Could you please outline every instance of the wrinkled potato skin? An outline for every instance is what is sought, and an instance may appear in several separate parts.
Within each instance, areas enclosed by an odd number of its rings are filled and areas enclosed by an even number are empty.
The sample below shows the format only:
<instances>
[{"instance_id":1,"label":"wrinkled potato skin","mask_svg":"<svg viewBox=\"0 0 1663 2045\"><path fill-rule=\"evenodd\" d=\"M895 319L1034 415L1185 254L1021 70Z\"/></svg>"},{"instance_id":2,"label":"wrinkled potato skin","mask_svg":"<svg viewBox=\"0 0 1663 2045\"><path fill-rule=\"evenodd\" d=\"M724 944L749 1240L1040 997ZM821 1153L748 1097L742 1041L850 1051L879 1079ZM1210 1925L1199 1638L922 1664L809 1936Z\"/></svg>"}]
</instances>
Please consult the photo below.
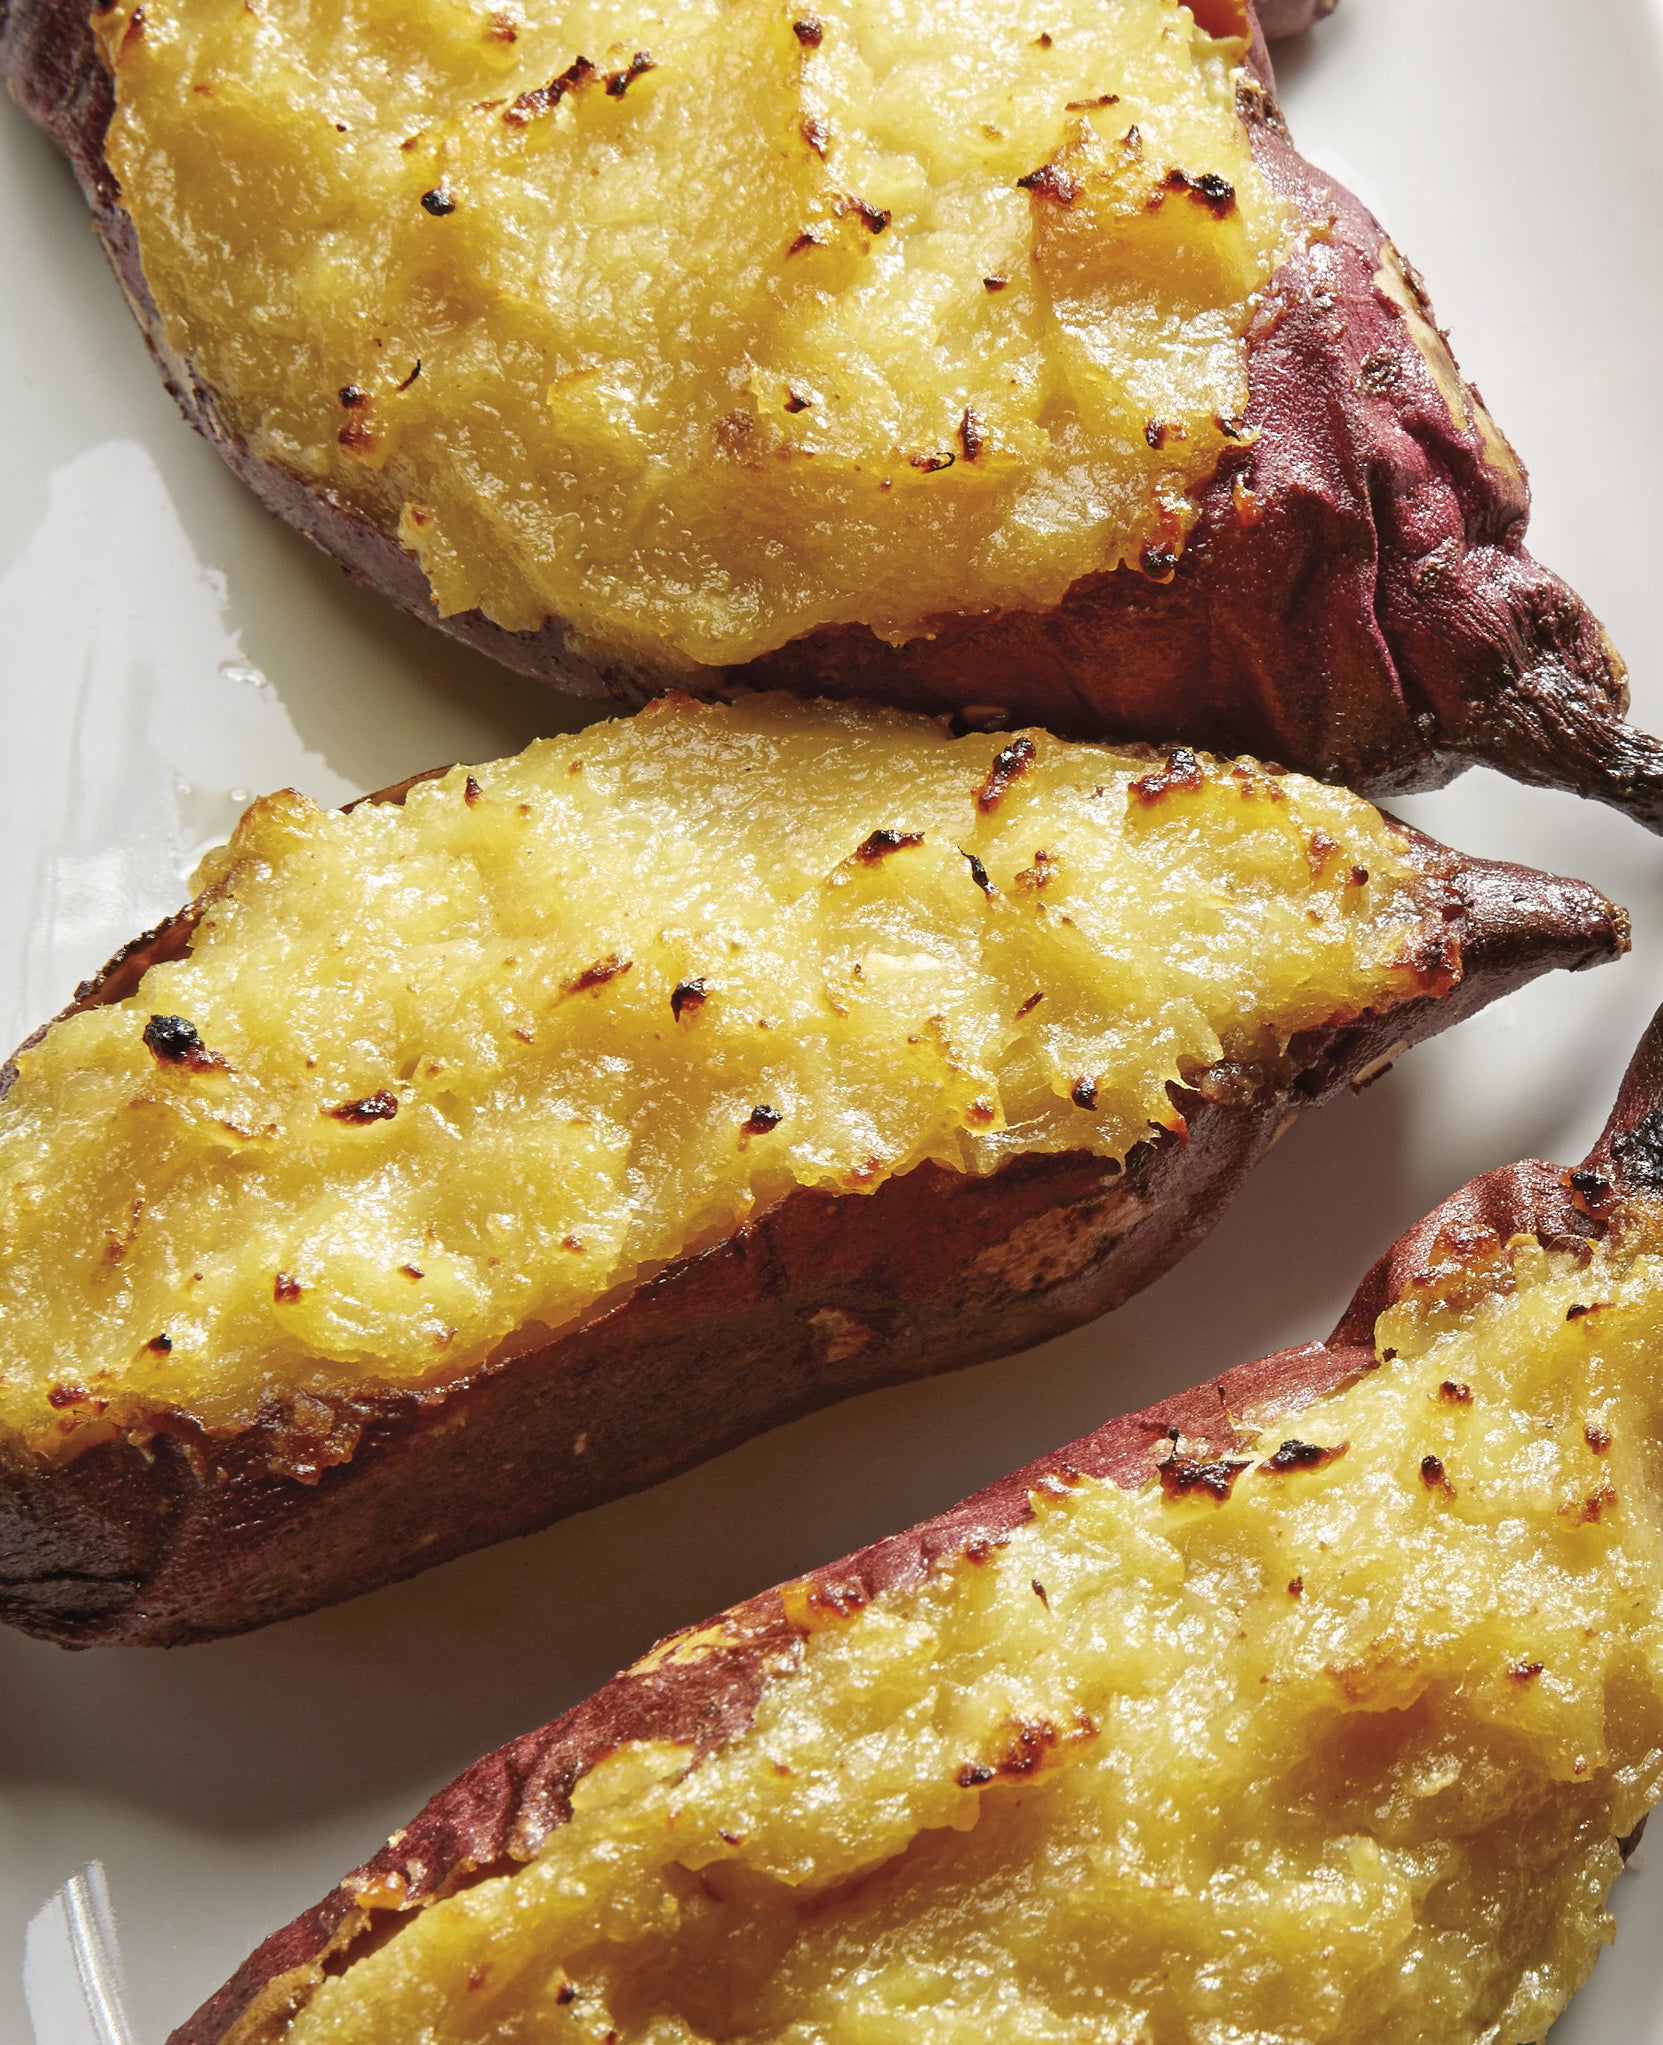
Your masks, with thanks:
<instances>
[{"instance_id":1,"label":"wrinkled potato skin","mask_svg":"<svg viewBox=\"0 0 1663 2045\"><path fill-rule=\"evenodd\" d=\"M710 688L741 682L1045 725L1061 734L1181 742L1225 753L1244 751L1378 795L1441 785L1475 762L1610 803L1663 830L1663 745L1627 725L1624 667L1583 603L1523 548L1529 497L1522 469L1451 361L1418 284L1365 207L1297 155L1276 107L1265 35L1297 32L1324 10L1320 0L1205 0L1196 13L1214 33L1252 32L1242 110L1261 171L1312 230L1274 276L1248 337L1251 447L1238 448L1199 495L1200 517L1173 577L1162 585L1131 569L1083 578L1054 610L943 617L931 637L891 646L860 626L817 630L742 668L709 671ZM253 459L222 423L214 395L168 347L102 147L113 101L81 0L0 0L0 75L72 162L131 307L180 408L272 510L401 606L528 675L628 706L688 678L578 654L558 620L533 633L508 633L473 611L440 620L414 555L280 468Z\"/></svg>"},{"instance_id":2,"label":"wrinkled potato skin","mask_svg":"<svg viewBox=\"0 0 1663 2045\"><path fill-rule=\"evenodd\" d=\"M1085 1151L1020 1158L982 1179L926 1164L865 1195L800 1190L723 1241L602 1302L584 1321L536 1350L512 1351L443 1392L368 1392L335 1406L360 1433L355 1451L300 1490L292 1472L313 1444L277 1413L239 1433L210 1435L182 1414L157 1413L149 1440L107 1442L56 1468L0 1457L0 1620L65 1644L174 1644L242 1631L325 1605L654 1483L769 1428L844 1397L1025 1348L1101 1315L1169 1269L1207 1233L1288 1116L1372 1077L1400 1051L1549 969L1590 966L1627 950L1627 917L1586 884L1463 857L1412 831L1410 851L1443 927L1427 932L1426 984L1445 986L1452 942L1463 966L1457 986L1295 1038L1281 1077L1219 1065L1174 1094L1188 1138L1163 1133L1131 1152L1123 1172ZM151 965L184 952L199 913L195 904L119 953L65 1012L126 997ZM402 800L412 781L367 800ZM0 1066L0 1099L16 1071Z\"/></svg>"},{"instance_id":3,"label":"wrinkled potato skin","mask_svg":"<svg viewBox=\"0 0 1663 2045\"><path fill-rule=\"evenodd\" d=\"M1577 1175L1536 1159L1501 1168L1469 1182L1404 1234L1371 1269L1331 1337L1255 1361L1141 1412L1116 1420L996 1483L948 1512L813 1573L798 1586L798 1612L823 1587L837 1608L917 1583L976 1544L983 1553L1032 1517L1031 1493L1052 1472L1110 1479L1131 1491L1146 1484L1175 1429L1196 1458L1233 1455L1245 1439L1229 1416L1273 1404L1285 1412L1308 1409L1376 1366L1374 1330L1378 1316L1417 1287L1453 1284L1450 1249L1479 1268L1499 1243L1529 1233L1551 1249L1599 1239L1613 1200L1663 1194L1663 1019L1659 1013L1631 1062L1605 1130ZM470 1882L532 1859L550 1832L570 1818L572 1788L602 1759L630 1741L681 1742L706 1755L749 1728L771 1671L788 1665L798 1632L776 1588L689 1632L713 1644L696 1658L665 1656L677 1635L569 1713L486 1756L439 1793L390 1844L309 1911L272 1936L169 2041L169 2045L252 2045L275 2035L328 1971L338 1974L362 1943L378 1944L397 1929L400 1915ZM1588 1194L1587 1172L1609 1189Z\"/></svg>"},{"instance_id":4,"label":"wrinkled potato skin","mask_svg":"<svg viewBox=\"0 0 1663 2045\"><path fill-rule=\"evenodd\" d=\"M1280 40L1302 33L1333 10L1337 0L1257 0L1257 14L1260 27L1267 40Z\"/></svg>"}]
</instances>

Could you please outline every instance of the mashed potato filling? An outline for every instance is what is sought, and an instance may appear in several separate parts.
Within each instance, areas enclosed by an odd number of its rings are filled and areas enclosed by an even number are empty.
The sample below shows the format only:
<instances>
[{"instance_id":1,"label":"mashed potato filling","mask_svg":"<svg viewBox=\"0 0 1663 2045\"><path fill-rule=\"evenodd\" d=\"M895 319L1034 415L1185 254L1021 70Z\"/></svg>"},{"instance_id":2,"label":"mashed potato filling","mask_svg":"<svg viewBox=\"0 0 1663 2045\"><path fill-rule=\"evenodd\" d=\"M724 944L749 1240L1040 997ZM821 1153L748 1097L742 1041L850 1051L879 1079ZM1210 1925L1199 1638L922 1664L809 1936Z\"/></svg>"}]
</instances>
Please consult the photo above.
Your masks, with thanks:
<instances>
[{"instance_id":1,"label":"mashed potato filling","mask_svg":"<svg viewBox=\"0 0 1663 2045\"><path fill-rule=\"evenodd\" d=\"M1663 1266L1656 1209L1584 1263L1520 1237L1456 1297L1416 1297L1377 1324L1379 1369L1306 1410L1240 1416L1243 1441L1214 1487L1050 1480L1033 1495L1034 1518L1003 1544L841 1618L786 1588L805 1625L798 1658L769 1681L751 1729L701 1761L669 1745L633 1745L600 1762L532 1863L431 1904L379 1949L322 1982L284 2036L293 2045L483 2045L738 2040L798 2045L1238 2045L1525 2045L1542 2037L1611 1934L1604 1904L1627 1835L1663 1789L1663 1542L1657 1358L1663 1339ZM684 1657L714 1651L720 1627L670 1648Z\"/></svg>"},{"instance_id":2,"label":"mashed potato filling","mask_svg":"<svg viewBox=\"0 0 1663 2045\"><path fill-rule=\"evenodd\" d=\"M268 1393L449 1383L513 1337L522 1349L644 1272L723 1235L799 1185L862 1193L928 1159L980 1174L1021 1153L1085 1150L1118 1160L1155 1128L1182 1125L1167 1085L1227 1057L1274 1082L1291 1034L1426 991L1428 971L1404 962L1442 918L1417 887L1400 832L1356 796L1243 764L1150 761L1042 735L950 739L933 720L770 698L711 708L685 698L414 787L405 803L326 813L292 792L257 803L206 869L206 905L188 956L151 968L132 997L63 1020L30 1052L0 1113L0 1420L43 1449L81 1446L131 1413L179 1404L214 1426L246 1421Z\"/></svg>"},{"instance_id":3,"label":"mashed potato filling","mask_svg":"<svg viewBox=\"0 0 1663 2045\"><path fill-rule=\"evenodd\" d=\"M819 625L856 621L903 641L943 613L1054 604L1077 577L1129 562L1164 580L1247 403L1245 329L1292 226L1255 166L1237 103L1243 40L1210 32L1172 0L336 0L121 0L94 16L117 83L108 151L171 342L211 386L236 437L415 550L445 615L475 608L514 630L566 618L588 651L678 668L746 660ZM1240 27L1239 5L1206 9L1212 27Z\"/></svg>"}]
</instances>

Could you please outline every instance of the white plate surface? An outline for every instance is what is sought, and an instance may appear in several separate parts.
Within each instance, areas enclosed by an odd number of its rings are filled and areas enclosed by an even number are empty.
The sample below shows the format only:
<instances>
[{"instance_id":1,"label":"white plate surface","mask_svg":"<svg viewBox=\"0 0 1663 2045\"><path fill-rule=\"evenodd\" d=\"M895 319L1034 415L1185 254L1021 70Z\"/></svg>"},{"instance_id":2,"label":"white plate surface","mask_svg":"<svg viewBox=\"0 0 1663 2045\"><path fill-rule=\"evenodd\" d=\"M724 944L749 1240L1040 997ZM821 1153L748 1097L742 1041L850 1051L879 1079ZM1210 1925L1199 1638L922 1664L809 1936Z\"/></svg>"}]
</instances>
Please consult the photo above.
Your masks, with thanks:
<instances>
[{"instance_id":1,"label":"white plate surface","mask_svg":"<svg viewBox=\"0 0 1663 2045\"><path fill-rule=\"evenodd\" d=\"M1452 843L1593 878L1634 911L1635 954L1615 969L1542 983L1410 1058L1383 1083L1295 1129L1198 1254L1118 1316L1022 1357L859 1401L778 1432L661 1488L331 1612L210 1648L73 1654L0 1632L0 2041L29 2038L20 1984L24 1924L68 1873L101 1856L120 1924L138 2045L157 2045L272 1927L311 1903L468 1760L579 1699L665 1631L940 1508L1026 1458L1215 1369L1326 1331L1367 1262L1404 1226L1471 1173L1526 1154L1573 1160L1596 1134L1628 1053L1663 991L1663 844L1610 813L1478 774L1403 811ZM290 783L330 802L444 760L492 757L579 715L393 614L265 516L172 412L90 235L78 195L44 142L0 107L0 1039L13 1044L121 941L178 904L194 854L227 830L246 793ZM1283 58L1285 99L1298 140L1369 200L1425 274L1460 355L1533 472L1536 549L1589 598L1633 666L1636 717L1663 730L1655 400L1663 310L1657 205L1663 186L1663 0L1344 0L1340 15ZM1620 1934L1554 2045L1663 2045L1663 1842L1618 1885Z\"/></svg>"}]
</instances>

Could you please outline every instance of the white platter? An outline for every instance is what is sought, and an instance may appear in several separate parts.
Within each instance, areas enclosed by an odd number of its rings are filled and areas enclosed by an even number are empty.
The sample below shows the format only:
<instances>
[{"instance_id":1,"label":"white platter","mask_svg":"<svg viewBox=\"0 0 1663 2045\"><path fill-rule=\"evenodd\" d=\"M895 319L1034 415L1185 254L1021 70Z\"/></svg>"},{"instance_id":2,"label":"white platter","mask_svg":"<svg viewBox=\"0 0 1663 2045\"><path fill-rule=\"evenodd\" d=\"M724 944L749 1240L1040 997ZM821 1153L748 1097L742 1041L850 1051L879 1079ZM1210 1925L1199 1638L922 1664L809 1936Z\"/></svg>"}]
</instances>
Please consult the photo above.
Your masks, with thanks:
<instances>
[{"instance_id":1,"label":"white platter","mask_svg":"<svg viewBox=\"0 0 1663 2045\"><path fill-rule=\"evenodd\" d=\"M137 2045L157 2045L270 1929L313 1901L463 1764L584 1695L663 1632L944 1506L1023 1459L1212 1370L1326 1331L1367 1262L1407 1223L1474 1171L1524 1155L1579 1157L1600 1124L1627 1055L1663 991L1663 844L1608 812L1478 775L1402 810L1462 848L1587 876L1633 909L1635 954L1616 969L1543 983L1408 1059L1381 1085L1294 1130L1201 1252L1121 1314L1029 1355L853 1403L767 1437L667 1486L337 1610L216 1647L74 1655L0 1632L0 2041L29 2039L20 1978L25 1922L74 1869L102 1857L122 1936ZM0 1039L14 1044L121 941L178 904L194 853L227 829L245 792L291 783L331 802L443 760L491 757L577 715L391 613L265 516L172 412L104 266L67 173L11 108L0 108L0 896ZM1298 140L1370 201L1424 272L1460 355L1533 471L1536 550L1587 596L1632 664L1637 718L1663 730L1663 540L1653 448L1663 311L1657 196L1663 189L1663 0L1344 0L1340 15L1283 58L1284 99ZM1663 2042L1663 1841L1618 1886L1620 1934L1554 2045Z\"/></svg>"}]
</instances>

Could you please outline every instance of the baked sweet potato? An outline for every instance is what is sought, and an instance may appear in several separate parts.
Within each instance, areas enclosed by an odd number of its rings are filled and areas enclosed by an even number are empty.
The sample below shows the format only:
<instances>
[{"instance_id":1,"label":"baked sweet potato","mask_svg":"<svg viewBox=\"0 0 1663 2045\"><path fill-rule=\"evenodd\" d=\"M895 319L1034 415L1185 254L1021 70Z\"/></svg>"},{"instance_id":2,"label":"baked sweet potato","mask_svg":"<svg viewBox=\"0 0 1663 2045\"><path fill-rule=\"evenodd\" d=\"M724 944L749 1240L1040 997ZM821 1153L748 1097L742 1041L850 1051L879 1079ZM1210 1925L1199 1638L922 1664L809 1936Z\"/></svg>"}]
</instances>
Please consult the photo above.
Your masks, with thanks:
<instances>
[{"instance_id":1,"label":"baked sweet potato","mask_svg":"<svg viewBox=\"0 0 1663 2045\"><path fill-rule=\"evenodd\" d=\"M477 1763L316 1908L277 1933L174 2038L173 2045L370 2045L371 2040L849 2040L1297 2038L1309 2045L1524 2045L1543 2036L1611 1933L1603 1903L1626 1841L1663 1790L1663 1564L1658 1345L1663 1339L1663 1018L1637 1056L1604 1137L1579 1171L1526 1162L1476 1179L1405 1235L1369 1274L1336 1332L1100 1429L931 1521L668 1639L584 1704Z\"/></svg>"},{"instance_id":2,"label":"baked sweet potato","mask_svg":"<svg viewBox=\"0 0 1663 2045\"><path fill-rule=\"evenodd\" d=\"M651 16L571 14L552 0L481 11L172 0L0 0L0 72L73 163L129 301L183 410L270 507L395 601L528 674L630 703L670 684L713 691L737 682L861 696L1063 732L1248 752L1376 793L1439 785L1474 761L1599 798L1663 827L1663 748L1625 725L1623 668L1581 602L1523 548L1529 496L1517 460L1449 356L1416 276L1362 206L1293 151L1248 0L1075 0L880 11L863 0L738 16L687 0Z\"/></svg>"},{"instance_id":3,"label":"baked sweet potato","mask_svg":"<svg viewBox=\"0 0 1663 2045\"><path fill-rule=\"evenodd\" d=\"M494 766L452 771L343 814L286 794L254 806L185 912L126 952L16 1060L0 1123L0 1616L60 1641L177 1641L245 1628L342 1597L653 1481L775 1423L847 1394L1027 1345L1100 1313L1168 1267L1201 1236L1288 1115L1378 1071L1402 1048L1546 969L1608 959L1626 946L1623 914L1583 884L1461 858L1323 785L1181 753L1145 760L1035 734L950 739L932 719L782 698L719 708L680 697Z\"/></svg>"}]
</instances>

